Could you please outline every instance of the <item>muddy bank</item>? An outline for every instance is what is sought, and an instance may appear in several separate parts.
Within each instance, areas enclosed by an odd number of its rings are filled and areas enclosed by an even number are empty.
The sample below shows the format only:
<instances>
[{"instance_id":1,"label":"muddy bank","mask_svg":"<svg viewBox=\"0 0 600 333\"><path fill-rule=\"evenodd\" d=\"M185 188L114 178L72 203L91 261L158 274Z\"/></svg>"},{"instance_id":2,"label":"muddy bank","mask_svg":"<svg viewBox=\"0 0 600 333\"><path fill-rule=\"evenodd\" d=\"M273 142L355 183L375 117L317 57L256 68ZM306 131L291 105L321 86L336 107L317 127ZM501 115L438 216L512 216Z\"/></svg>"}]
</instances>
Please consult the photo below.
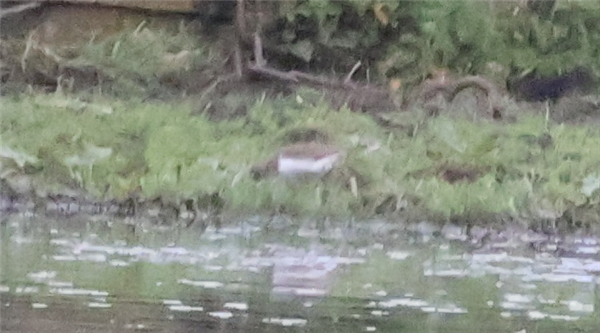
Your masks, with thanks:
<instances>
[{"instance_id":1,"label":"muddy bank","mask_svg":"<svg viewBox=\"0 0 600 333\"><path fill-rule=\"evenodd\" d=\"M5 214L30 214L44 216L61 216L68 217L72 216L91 217L126 217L142 219L156 225L174 226L179 225L188 226L194 224L205 224L209 221L214 222L218 220L219 207L208 205L201 207L191 200L179 206L159 200L145 201L137 199L130 199L122 201L113 200L103 201L88 199L84 194L76 196L55 195L42 198L38 198L27 195L18 195L13 192L3 182L0 197L0 213Z\"/></svg>"}]
</instances>

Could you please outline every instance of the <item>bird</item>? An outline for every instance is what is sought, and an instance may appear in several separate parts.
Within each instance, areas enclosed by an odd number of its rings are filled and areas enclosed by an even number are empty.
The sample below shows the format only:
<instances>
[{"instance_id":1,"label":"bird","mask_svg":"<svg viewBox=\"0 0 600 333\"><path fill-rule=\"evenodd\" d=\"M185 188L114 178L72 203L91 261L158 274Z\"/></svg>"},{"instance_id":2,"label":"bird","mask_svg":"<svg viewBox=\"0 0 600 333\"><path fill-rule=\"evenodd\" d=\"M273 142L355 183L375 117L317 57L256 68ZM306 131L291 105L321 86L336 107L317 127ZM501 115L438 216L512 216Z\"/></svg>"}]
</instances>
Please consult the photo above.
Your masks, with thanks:
<instances>
[{"instance_id":1,"label":"bird","mask_svg":"<svg viewBox=\"0 0 600 333\"><path fill-rule=\"evenodd\" d=\"M303 175L308 175L323 176L333 169L341 160L344 155L342 151L333 145L315 142L303 142L294 144L281 148L277 154L271 159L264 163L258 164L252 167L252 173L255 179L259 179L269 175L277 175L287 177L293 177Z\"/></svg>"}]
</instances>

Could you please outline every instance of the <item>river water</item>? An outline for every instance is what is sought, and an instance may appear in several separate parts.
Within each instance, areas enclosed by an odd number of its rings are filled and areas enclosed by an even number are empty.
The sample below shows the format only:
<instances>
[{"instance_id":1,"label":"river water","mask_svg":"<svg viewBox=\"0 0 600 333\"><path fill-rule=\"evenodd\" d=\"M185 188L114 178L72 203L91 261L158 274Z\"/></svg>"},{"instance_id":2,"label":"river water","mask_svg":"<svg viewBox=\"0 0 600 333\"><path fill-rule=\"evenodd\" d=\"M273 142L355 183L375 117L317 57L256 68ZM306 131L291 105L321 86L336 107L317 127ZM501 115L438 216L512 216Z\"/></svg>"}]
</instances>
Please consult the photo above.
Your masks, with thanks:
<instances>
[{"instance_id":1,"label":"river water","mask_svg":"<svg viewBox=\"0 0 600 333\"><path fill-rule=\"evenodd\" d=\"M252 217L222 222L220 227L195 225L187 227L158 225L149 221L85 216L37 216L21 213L3 216L1 227L0 316L2 332L464 332L599 332L600 238L583 232L567 236L533 232L515 227L498 230L474 228L467 234L466 229L451 225L440 227L424 222L412 225L391 221L363 221L295 220L284 217Z\"/></svg>"}]
</instances>

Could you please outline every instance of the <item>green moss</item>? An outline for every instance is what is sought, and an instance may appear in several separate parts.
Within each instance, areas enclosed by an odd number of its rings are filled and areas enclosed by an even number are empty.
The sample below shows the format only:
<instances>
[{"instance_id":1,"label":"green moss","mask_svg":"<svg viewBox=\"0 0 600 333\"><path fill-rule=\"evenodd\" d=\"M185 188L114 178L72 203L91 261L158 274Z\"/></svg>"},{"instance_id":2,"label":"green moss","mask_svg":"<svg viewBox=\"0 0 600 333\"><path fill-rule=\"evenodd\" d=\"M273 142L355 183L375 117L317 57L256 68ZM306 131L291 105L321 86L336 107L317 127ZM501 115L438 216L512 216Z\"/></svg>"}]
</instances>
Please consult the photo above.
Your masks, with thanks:
<instances>
[{"instance_id":1,"label":"green moss","mask_svg":"<svg viewBox=\"0 0 600 333\"><path fill-rule=\"evenodd\" d=\"M506 214L540 219L570 215L578 219L597 219L600 193L594 180L598 178L600 132L592 127L549 124L543 117L525 116L511 124L446 117L424 119L418 111L401 114L405 127L398 129L384 129L368 115L353 113L347 110L333 111L323 102L305 103L296 98L256 101L245 118L211 123L204 115L193 115L192 103L144 103L137 101L114 101L96 97L87 102L56 94L5 97L3 101L2 142L2 174L8 176L7 170L30 174L34 180L34 188L50 193L77 188L99 199L124 199L136 194L141 199L166 198L170 203L216 195L224 202L223 210L242 213L277 212L314 216L389 215L410 211L425 212L440 218L493 214ZM343 167L322 179L291 180L272 178L256 181L249 174L251 165L271 157L279 147L288 143L286 134L303 128L316 129L328 134L329 140L348 152ZM472 180L450 183L443 178L441 172L448 167L476 169L479 175ZM6 153L8 148L30 158L25 159ZM583 214L581 209L596 213ZM358 185L354 194L353 183Z\"/></svg>"}]
</instances>

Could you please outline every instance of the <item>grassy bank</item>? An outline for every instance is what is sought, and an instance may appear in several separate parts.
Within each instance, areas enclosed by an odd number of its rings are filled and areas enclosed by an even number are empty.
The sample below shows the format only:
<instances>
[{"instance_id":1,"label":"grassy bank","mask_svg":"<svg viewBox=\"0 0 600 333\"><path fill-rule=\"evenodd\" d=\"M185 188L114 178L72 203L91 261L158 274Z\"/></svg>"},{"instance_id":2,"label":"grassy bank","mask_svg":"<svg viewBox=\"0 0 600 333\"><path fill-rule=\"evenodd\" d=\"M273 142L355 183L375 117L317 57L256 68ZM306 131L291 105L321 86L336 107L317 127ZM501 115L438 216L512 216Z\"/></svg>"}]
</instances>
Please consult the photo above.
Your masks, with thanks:
<instances>
[{"instance_id":1,"label":"grassy bank","mask_svg":"<svg viewBox=\"0 0 600 333\"><path fill-rule=\"evenodd\" d=\"M210 121L203 114L196 114L193 102L168 103L113 100L94 98L83 99L59 94L4 96L1 130L2 177L19 193L41 196L63 193L84 193L96 200L123 200L133 197L143 201L158 198L176 205L190 198L202 205L217 205L224 211L240 213L277 212L292 214L327 216L363 216L403 214L432 217L443 220L453 217L513 216L533 221L562 219L575 224L600 222L600 130L591 126L555 125L544 117L522 114L514 124L472 119L459 115L428 118L417 111L394 114L387 127L380 125L371 116L345 111L334 111L308 91L294 98L256 101L245 117L219 122ZM290 142L291 133L315 128L329 135L331 141L348 152L343 166L322 180L291 181L277 178L254 180L249 172L252 165L272 156L278 148Z\"/></svg>"}]
</instances>

